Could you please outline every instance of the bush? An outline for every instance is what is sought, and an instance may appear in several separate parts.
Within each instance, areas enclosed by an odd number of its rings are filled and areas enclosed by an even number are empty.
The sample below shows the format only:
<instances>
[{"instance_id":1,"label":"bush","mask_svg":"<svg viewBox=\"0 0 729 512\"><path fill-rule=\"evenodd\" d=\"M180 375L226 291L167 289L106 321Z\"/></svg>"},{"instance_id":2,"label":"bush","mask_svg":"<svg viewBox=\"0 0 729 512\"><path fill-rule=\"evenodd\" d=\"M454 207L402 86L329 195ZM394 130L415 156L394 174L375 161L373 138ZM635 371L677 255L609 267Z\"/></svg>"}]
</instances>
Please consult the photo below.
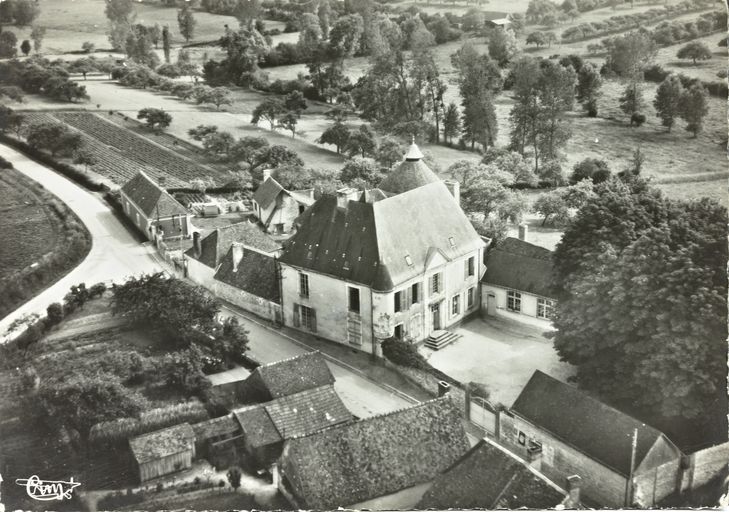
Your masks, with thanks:
<instances>
[{"instance_id":1,"label":"bush","mask_svg":"<svg viewBox=\"0 0 729 512\"><path fill-rule=\"evenodd\" d=\"M385 358L396 364L404 366L429 371L432 367L417 350L416 346L410 343L394 338L389 338L382 342L382 351Z\"/></svg>"},{"instance_id":2,"label":"bush","mask_svg":"<svg viewBox=\"0 0 729 512\"><path fill-rule=\"evenodd\" d=\"M64 317L64 312L63 307L60 303L56 302L48 306L47 309L46 325L48 329L49 328L60 323Z\"/></svg>"},{"instance_id":3,"label":"bush","mask_svg":"<svg viewBox=\"0 0 729 512\"><path fill-rule=\"evenodd\" d=\"M643 114L639 113L635 113L631 115L630 125L633 126L639 127L643 124L644 124L646 120L646 116Z\"/></svg>"},{"instance_id":4,"label":"bush","mask_svg":"<svg viewBox=\"0 0 729 512\"><path fill-rule=\"evenodd\" d=\"M107 287L105 283L101 282L92 286L89 290L89 298L96 298L102 296L105 291L106 291Z\"/></svg>"}]
</instances>

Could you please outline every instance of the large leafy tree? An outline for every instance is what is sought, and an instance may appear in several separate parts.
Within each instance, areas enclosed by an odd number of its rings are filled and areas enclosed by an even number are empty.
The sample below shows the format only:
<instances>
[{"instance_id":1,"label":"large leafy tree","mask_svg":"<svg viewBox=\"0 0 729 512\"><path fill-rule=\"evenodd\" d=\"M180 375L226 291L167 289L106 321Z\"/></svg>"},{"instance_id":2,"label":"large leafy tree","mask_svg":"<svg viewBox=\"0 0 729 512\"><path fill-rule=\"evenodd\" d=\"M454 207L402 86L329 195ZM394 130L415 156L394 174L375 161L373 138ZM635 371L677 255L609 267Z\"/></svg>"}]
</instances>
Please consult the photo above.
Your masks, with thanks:
<instances>
[{"instance_id":1,"label":"large leafy tree","mask_svg":"<svg viewBox=\"0 0 729 512\"><path fill-rule=\"evenodd\" d=\"M691 59L696 66L697 60L706 60L711 59L712 55L711 51L706 44L698 41L693 41L682 47L677 53L677 57L680 59Z\"/></svg>"},{"instance_id":2,"label":"large leafy tree","mask_svg":"<svg viewBox=\"0 0 729 512\"><path fill-rule=\"evenodd\" d=\"M708 114L708 95L706 89L700 84L693 84L683 95L681 99L681 116L687 123L686 129L693 134L694 138L697 137L698 133L702 130L704 117Z\"/></svg>"},{"instance_id":3,"label":"large leafy tree","mask_svg":"<svg viewBox=\"0 0 729 512\"><path fill-rule=\"evenodd\" d=\"M595 196L588 200L568 227L554 254L557 309L553 320L556 328L554 343L561 359L577 366L577 384L603 399L666 431L680 442L705 441L711 431L726 436L727 240L726 209L707 199L690 202L668 200L637 177L625 182L613 179L597 187Z\"/></svg>"},{"instance_id":4,"label":"large leafy tree","mask_svg":"<svg viewBox=\"0 0 729 512\"><path fill-rule=\"evenodd\" d=\"M109 21L109 41L114 49L119 49L124 48L135 17L135 13L133 0L109 0L106 2L105 13Z\"/></svg>"},{"instance_id":5,"label":"large leafy tree","mask_svg":"<svg viewBox=\"0 0 729 512\"><path fill-rule=\"evenodd\" d=\"M678 76L671 74L658 86L654 102L654 106L663 126L667 127L669 134L674 124L676 118L680 116L681 108L681 101L684 93L681 81Z\"/></svg>"},{"instance_id":6,"label":"large leafy tree","mask_svg":"<svg viewBox=\"0 0 729 512\"><path fill-rule=\"evenodd\" d=\"M261 119L269 122L271 131L275 129L277 119L285 110L283 101L277 98L266 98L259 104L255 108L252 115L251 122L253 124L257 124Z\"/></svg>"},{"instance_id":7,"label":"large leafy tree","mask_svg":"<svg viewBox=\"0 0 729 512\"><path fill-rule=\"evenodd\" d=\"M341 150L347 142L350 136L350 130L346 125L339 121L336 121L324 131L316 142L323 144L330 144L335 146L337 154L341 154Z\"/></svg>"},{"instance_id":8,"label":"large leafy tree","mask_svg":"<svg viewBox=\"0 0 729 512\"><path fill-rule=\"evenodd\" d=\"M178 26L181 34L188 43L194 36L196 21L189 3L184 3L182 7L177 14Z\"/></svg>"}]
</instances>

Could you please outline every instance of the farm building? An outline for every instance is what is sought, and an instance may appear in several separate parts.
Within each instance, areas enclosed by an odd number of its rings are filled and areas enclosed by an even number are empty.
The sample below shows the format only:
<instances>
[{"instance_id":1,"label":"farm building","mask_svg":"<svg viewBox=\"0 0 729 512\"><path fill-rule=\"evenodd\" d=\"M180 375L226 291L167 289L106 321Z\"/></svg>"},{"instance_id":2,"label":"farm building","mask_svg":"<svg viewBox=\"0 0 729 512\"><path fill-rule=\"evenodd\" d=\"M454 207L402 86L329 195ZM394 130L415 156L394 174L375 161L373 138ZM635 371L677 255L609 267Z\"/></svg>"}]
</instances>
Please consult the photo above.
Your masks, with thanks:
<instances>
[{"instance_id":1,"label":"farm building","mask_svg":"<svg viewBox=\"0 0 729 512\"><path fill-rule=\"evenodd\" d=\"M572 386L561 382L537 370L531 378L509 411L500 414L500 440L554 481L562 481L569 476L578 475L582 478L583 499L596 506L619 507L632 505L636 489L627 485L630 477L634 480L645 476L652 482L660 477L660 472L680 463L683 454L666 436L657 430L593 398ZM631 469L633 437L637 434L634 464Z\"/></svg>"},{"instance_id":2,"label":"farm building","mask_svg":"<svg viewBox=\"0 0 729 512\"><path fill-rule=\"evenodd\" d=\"M359 509L411 509L420 499L432 480L456 461L468 450L469 445L458 410L450 398L446 396L387 414L368 418L286 441L277 470L278 487L294 507L302 509L333 509L340 506Z\"/></svg>"},{"instance_id":3,"label":"farm building","mask_svg":"<svg viewBox=\"0 0 729 512\"><path fill-rule=\"evenodd\" d=\"M242 431L239 423L232 414L201 422L192 425L195 436L196 453L198 457L204 457L218 469L223 469L237 464L243 454L242 445Z\"/></svg>"},{"instance_id":4,"label":"farm building","mask_svg":"<svg viewBox=\"0 0 729 512\"><path fill-rule=\"evenodd\" d=\"M551 283L553 273L552 252L545 248L529 243L523 239L526 235L526 226L520 226L521 239L508 237L489 251L486 257L486 271L481 280L482 308L489 315L503 314L509 316L514 315L517 320L522 315L535 318L548 323L557 302L552 298Z\"/></svg>"},{"instance_id":5,"label":"farm building","mask_svg":"<svg viewBox=\"0 0 729 512\"><path fill-rule=\"evenodd\" d=\"M129 444L139 477L139 481L143 482L191 467L192 461L195 456L195 434L191 426L187 423L178 425L139 436L129 440Z\"/></svg>"},{"instance_id":6,"label":"farm building","mask_svg":"<svg viewBox=\"0 0 729 512\"><path fill-rule=\"evenodd\" d=\"M266 232L278 234L290 233L294 227L294 221L300 215L314 202L314 190L289 191L285 189L268 173L264 173L264 180L253 196L253 209Z\"/></svg>"},{"instance_id":7,"label":"farm building","mask_svg":"<svg viewBox=\"0 0 729 512\"><path fill-rule=\"evenodd\" d=\"M329 385L278 398L267 403L244 407L233 412L241 426L248 465L254 469L262 469L270 467L280 456L284 441L294 437L307 435L320 430L352 421L353 417L344 405L332 385Z\"/></svg>"},{"instance_id":8,"label":"farm building","mask_svg":"<svg viewBox=\"0 0 729 512\"><path fill-rule=\"evenodd\" d=\"M154 240L158 237L165 239L184 238L189 236L192 231L191 220L191 214L164 189L141 170L136 176L124 184L120 190L122 206L126 215L140 230L149 240Z\"/></svg>"},{"instance_id":9,"label":"farm building","mask_svg":"<svg viewBox=\"0 0 729 512\"><path fill-rule=\"evenodd\" d=\"M347 194L322 197L299 218L297 231L288 242L280 259L282 296L285 324L378 356L381 341L393 336L419 343L433 333L455 325L479 310L478 282L483 273L482 255L486 245L460 208L457 185L443 183L423 162L420 150L413 143L400 167L393 170L377 189L354 197Z\"/></svg>"},{"instance_id":10,"label":"farm building","mask_svg":"<svg viewBox=\"0 0 729 512\"><path fill-rule=\"evenodd\" d=\"M580 477L572 477L568 483L569 493L535 469L522 459L489 439L483 439L450 467L436 478L417 506L418 509L516 509L520 508L543 509L551 509L562 504L568 508L577 508L579 505Z\"/></svg>"},{"instance_id":11,"label":"farm building","mask_svg":"<svg viewBox=\"0 0 729 512\"><path fill-rule=\"evenodd\" d=\"M486 27L502 29L503 30L510 28L512 22L506 16L498 18L487 20L486 19L484 23Z\"/></svg>"},{"instance_id":12,"label":"farm building","mask_svg":"<svg viewBox=\"0 0 729 512\"><path fill-rule=\"evenodd\" d=\"M278 398L325 386L334 384L335 379L322 355L318 352L312 352L266 365L260 366L254 370L248 378L242 382L239 388L241 403L247 404L268 402Z\"/></svg>"}]
</instances>

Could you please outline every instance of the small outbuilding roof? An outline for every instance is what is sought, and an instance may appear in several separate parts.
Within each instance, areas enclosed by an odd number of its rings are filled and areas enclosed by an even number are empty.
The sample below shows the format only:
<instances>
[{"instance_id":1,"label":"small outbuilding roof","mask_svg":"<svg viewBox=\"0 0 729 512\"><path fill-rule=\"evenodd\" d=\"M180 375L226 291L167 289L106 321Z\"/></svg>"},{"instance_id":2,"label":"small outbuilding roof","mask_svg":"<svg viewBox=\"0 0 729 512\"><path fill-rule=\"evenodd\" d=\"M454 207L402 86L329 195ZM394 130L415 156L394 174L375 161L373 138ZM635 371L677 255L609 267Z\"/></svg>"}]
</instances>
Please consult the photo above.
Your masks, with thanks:
<instances>
[{"instance_id":1,"label":"small outbuilding roof","mask_svg":"<svg viewBox=\"0 0 729 512\"><path fill-rule=\"evenodd\" d=\"M487 253L486 264L486 271L481 282L545 297L552 297L551 282L553 274L552 252L547 249L513 237L508 237Z\"/></svg>"},{"instance_id":2,"label":"small outbuilding roof","mask_svg":"<svg viewBox=\"0 0 729 512\"><path fill-rule=\"evenodd\" d=\"M147 175L147 174L140 170L136 175L122 186L121 192L131 200L144 214L147 218L168 217L175 215L187 215L190 213L165 190Z\"/></svg>"},{"instance_id":3,"label":"small outbuilding roof","mask_svg":"<svg viewBox=\"0 0 729 512\"><path fill-rule=\"evenodd\" d=\"M632 447L632 440L634 429L638 430L636 457L635 463L637 468L654 444L664 435L656 429L592 397L575 387L562 382L538 370L532 376L512 406L511 411L535 426L542 429L596 461L623 475L629 475ZM666 437L667 443L672 444Z\"/></svg>"},{"instance_id":4,"label":"small outbuilding roof","mask_svg":"<svg viewBox=\"0 0 729 512\"><path fill-rule=\"evenodd\" d=\"M280 291L277 276L278 270L275 257L244 247L242 249L242 257L237 266L234 263L234 249L230 247L226 255L220 262L220 266L215 274L214 279L277 304L281 303Z\"/></svg>"},{"instance_id":5,"label":"small outbuilding roof","mask_svg":"<svg viewBox=\"0 0 729 512\"><path fill-rule=\"evenodd\" d=\"M234 410L233 413L237 419L243 431L247 441L251 447L256 448L281 442L283 439L279 432L263 405L256 405Z\"/></svg>"},{"instance_id":6,"label":"small outbuilding roof","mask_svg":"<svg viewBox=\"0 0 729 512\"><path fill-rule=\"evenodd\" d=\"M417 508L428 509L516 509L520 508L551 509L562 503L566 496L565 491L514 454L488 439L483 439L454 464L435 479L431 488L426 492Z\"/></svg>"},{"instance_id":7,"label":"small outbuilding roof","mask_svg":"<svg viewBox=\"0 0 729 512\"><path fill-rule=\"evenodd\" d=\"M284 360L257 367L248 379L244 382L243 389L244 398L253 399L259 402L267 402L277 398L328 385L333 384L335 380L323 356L318 351L304 354Z\"/></svg>"},{"instance_id":8,"label":"small outbuilding roof","mask_svg":"<svg viewBox=\"0 0 729 512\"><path fill-rule=\"evenodd\" d=\"M187 422L186 423L163 429L136 437L129 440L129 444L133 455L138 464L143 464L162 459L168 456L174 455L194 448L195 434L193 429Z\"/></svg>"},{"instance_id":9,"label":"small outbuilding roof","mask_svg":"<svg viewBox=\"0 0 729 512\"><path fill-rule=\"evenodd\" d=\"M281 193L285 191L284 187L279 184L275 179L269 176L261 184L253 195L253 200L263 209L267 209L277 198Z\"/></svg>"},{"instance_id":10,"label":"small outbuilding roof","mask_svg":"<svg viewBox=\"0 0 729 512\"><path fill-rule=\"evenodd\" d=\"M233 243L239 243L266 253L274 253L282 247L267 235L256 225L246 220L232 225L220 227L212 231L200 241L201 253L197 254L194 246L185 252L186 256L193 258L211 268L215 268L229 251Z\"/></svg>"},{"instance_id":11,"label":"small outbuilding roof","mask_svg":"<svg viewBox=\"0 0 729 512\"><path fill-rule=\"evenodd\" d=\"M390 494L429 481L452 464L468 449L469 445L458 410L449 397L443 397L405 409L327 429L308 436L287 440L280 461L280 468L290 485L300 508L329 509L356 504L370 499Z\"/></svg>"},{"instance_id":12,"label":"small outbuilding roof","mask_svg":"<svg viewBox=\"0 0 729 512\"><path fill-rule=\"evenodd\" d=\"M236 419L231 415L227 415L197 423L192 425L196 441L198 442L221 436L233 435L237 433L241 430L240 425Z\"/></svg>"}]
</instances>

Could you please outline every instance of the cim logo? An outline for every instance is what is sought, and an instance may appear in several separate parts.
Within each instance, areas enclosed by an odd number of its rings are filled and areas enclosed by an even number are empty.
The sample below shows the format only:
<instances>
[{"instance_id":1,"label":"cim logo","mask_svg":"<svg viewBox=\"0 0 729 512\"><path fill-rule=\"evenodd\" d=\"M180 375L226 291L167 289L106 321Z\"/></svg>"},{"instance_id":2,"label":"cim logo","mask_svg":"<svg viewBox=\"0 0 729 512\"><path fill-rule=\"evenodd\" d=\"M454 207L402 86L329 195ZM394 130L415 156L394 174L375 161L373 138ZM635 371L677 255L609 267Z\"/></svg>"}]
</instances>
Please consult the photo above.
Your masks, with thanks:
<instances>
[{"instance_id":1,"label":"cim logo","mask_svg":"<svg viewBox=\"0 0 729 512\"><path fill-rule=\"evenodd\" d=\"M34 475L27 479L17 479L16 484L25 487L27 495L32 498L39 501L46 501L71 499L73 490L81 484L73 480L73 476L69 481L48 481L40 480L38 476Z\"/></svg>"}]
</instances>

